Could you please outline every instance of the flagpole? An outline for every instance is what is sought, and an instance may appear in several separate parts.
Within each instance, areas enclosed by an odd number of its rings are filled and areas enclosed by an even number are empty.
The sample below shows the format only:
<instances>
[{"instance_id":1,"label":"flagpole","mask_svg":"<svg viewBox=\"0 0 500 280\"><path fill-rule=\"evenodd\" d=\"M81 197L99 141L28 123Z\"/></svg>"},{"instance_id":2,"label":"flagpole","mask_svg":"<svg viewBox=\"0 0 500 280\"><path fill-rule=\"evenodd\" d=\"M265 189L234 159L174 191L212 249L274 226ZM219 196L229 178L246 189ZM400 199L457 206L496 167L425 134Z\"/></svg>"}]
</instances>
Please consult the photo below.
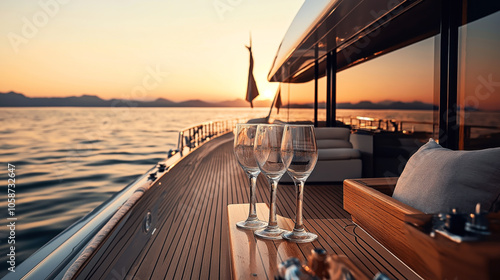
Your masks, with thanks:
<instances>
[{"instance_id":1,"label":"flagpole","mask_svg":"<svg viewBox=\"0 0 500 280\"><path fill-rule=\"evenodd\" d=\"M275 105L277 99L279 94L280 94L281 90L281 83L280 83L277 91L271 104L270 110L268 114L267 119L269 119L272 113L272 110Z\"/></svg>"}]
</instances>

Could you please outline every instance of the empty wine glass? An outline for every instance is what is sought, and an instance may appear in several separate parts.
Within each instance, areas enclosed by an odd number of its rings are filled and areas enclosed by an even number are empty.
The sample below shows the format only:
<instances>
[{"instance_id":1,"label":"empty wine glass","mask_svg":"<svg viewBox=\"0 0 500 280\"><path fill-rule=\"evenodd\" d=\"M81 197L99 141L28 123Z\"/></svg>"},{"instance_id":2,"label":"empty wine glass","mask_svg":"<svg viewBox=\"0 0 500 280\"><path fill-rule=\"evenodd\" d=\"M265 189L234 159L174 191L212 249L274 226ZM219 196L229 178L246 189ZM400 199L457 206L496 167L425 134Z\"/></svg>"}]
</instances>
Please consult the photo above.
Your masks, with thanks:
<instances>
[{"instance_id":1,"label":"empty wine glass","mask_svg":"<svg viewBox=\"0 0 500 280\"><path fill-rule=\"evenodd\" d=\"M261 124L257 126L257 131L255 140L254 151L255 158L261 171L267 178L271 186L270 199L270 208L269 219L267 227L263 230L255 231L256 236L266 239L282 239L281 235L283 231L277 224L276 211L276 197L278 182L282 176L286 171L286 166L281 157L281 144L284 127L280 125Z\"/></svg>"},{"instance_id":2,"label":"empty wine glass","mask_svg":"<svg viewBox=\"0 0 500 280\"><path fill-rule=\"evenodd\" d=\"M259 166L258 166L254 156L254 147L257 124L236 124L234 143L234 152L238 162L248 177L250 182L250 206L248 218L244 221L236 223L237 227L252 230L259 229L265 227L267 223L258 219L256 212L256 201L255 192L257 176L260 172Z\"/></svg>"},{"instance_id":3,"label":"empty wine glass","mask_svg":"<svg viewBox=\"0 0 500 280\"><path fill-rule=\"evenodd\" d=\"M316 164L318 156L314 128L312 125L286 125L284 130L282 148L282 156L286 166L288 166L287 171L292 178L296 187L296 219L293 231L288 231L283 234L283 238L290 241L301 243L314 241L318 235L305 231L303 223L303 195L305 182L313 170Z\"/></svg>"}]
</instances>

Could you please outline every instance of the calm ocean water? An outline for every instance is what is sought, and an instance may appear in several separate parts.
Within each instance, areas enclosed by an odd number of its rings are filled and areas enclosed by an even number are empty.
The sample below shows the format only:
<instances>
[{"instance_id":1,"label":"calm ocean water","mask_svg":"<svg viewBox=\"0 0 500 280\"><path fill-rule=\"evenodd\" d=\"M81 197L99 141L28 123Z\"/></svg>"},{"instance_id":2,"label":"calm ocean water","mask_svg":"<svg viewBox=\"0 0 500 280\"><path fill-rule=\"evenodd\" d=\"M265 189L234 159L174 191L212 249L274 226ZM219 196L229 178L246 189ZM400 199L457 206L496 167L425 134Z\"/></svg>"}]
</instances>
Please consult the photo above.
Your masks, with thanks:
<instances>
[{"instance_id":1,"label":"calm ocean water","mask_svg":"<svg viewBox=\"0 0 500 280\"><path fill-rule=\"evenodd\" d=\"M178 131L188 126L211 120L234 118L253 118L266 116L269 108L112 108L3 108L0 112L0 156L3 167L0 172L0 181L3 185L0 203L0 211L3 225L0 231L0 277L7 272L6 264L8 249L7 206L7 163L15 165L16 185L16 263L19 264L52 238L138 177L143 174L159 161L165 160L168 150L176 148ZM338 116L365 116L403 120L432 121L432 111L396 111L338 110ZM312 114L312 109L296 109L293 115L308 119ZM324 113L320 110L320 120ZM290 116L289 121L295 120Z\"/></svg>"},{"instance_id":2,"label":"calm ocean water","mask_svg":"<svg viewBox=\"0 0 500 280\"><path fill-rule=\"evenodd\" d=\"M0 233L0 276L7 272L8 235L7 220L7 163L15 165L16 200L15 215L17 219L16 228L16 263L19 264L56 235L147 171L158 162L166 159L168 150L177 148L178 131L188 126L210 120L234 118L253 118L267 115L268 108L174 108L26 108L1 108L0 113L0 154L1 162L0 179L2 190L0 203L2 226Z\"/></svg>"}]
</instances>

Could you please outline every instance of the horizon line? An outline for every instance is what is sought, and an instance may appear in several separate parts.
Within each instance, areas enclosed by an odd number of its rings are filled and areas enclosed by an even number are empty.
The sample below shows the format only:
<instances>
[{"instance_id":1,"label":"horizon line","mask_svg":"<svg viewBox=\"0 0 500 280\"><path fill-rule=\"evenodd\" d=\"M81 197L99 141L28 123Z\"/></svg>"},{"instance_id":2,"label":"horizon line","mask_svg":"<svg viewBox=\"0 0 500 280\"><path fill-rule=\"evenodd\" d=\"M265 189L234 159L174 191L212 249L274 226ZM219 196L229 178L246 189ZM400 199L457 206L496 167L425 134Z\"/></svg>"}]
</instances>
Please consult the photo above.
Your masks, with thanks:
<instances>
[{"instance_id":1,"label":"horizon line","mask_svg":"<svg viewBox=\"0 0 500 280\"><path fill-rule=\"evenodd\" d=\"M232 101L236 101L240 100L246 102L244 98L239 98L222 100L218 101L208 101L201 99L189 99L181 101L174 101L170 99L162 97L158 97L153 99L134 99L118 98L114 97L112 98L106 99L98 95L92 94L83 93L80 95L54 96L33 97L29 96L24 93L13 91L11 90L7 92L0 92L0 94L9 94L11 93L23 96L30 99L41 99L64 98L69 98L73 97L77 98L86 97L96 97L104 101L121 100L133 101L140 102L153 102L159 100L165 100L170 101L176 103L181 103L193 101L199 101L207 103L218 103ZM408 103L415 103L417 102L430 105L436 105L434 104L425 102L421 100L406 101L396 100L392 100L389 99L385 100L377 101L365 100L361 100L356 103L350 102L337 102L337 104L357 104L365 102L369 102L373 104L376 104L384 102L390 102L397 103L395 102ZM291 103L291 105L304 105L313 104L313 102L308 102L304 103ZM260 100L256 100L256 102L264 102L268 101L272 102L272 99L262 99ZM317 103L320 104L326 103L326 101L322 101ZM60 107L59 105L54 107Z\"/></svg>"}]
</instances>

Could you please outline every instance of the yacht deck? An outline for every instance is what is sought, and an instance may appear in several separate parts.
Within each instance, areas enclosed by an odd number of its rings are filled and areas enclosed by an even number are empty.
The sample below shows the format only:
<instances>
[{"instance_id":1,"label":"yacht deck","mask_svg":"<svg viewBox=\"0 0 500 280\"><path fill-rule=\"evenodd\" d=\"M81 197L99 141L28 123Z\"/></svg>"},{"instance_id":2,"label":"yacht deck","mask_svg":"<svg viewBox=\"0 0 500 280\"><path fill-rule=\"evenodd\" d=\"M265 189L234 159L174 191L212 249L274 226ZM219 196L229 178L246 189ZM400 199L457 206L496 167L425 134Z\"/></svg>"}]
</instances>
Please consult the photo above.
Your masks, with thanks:
<instances>
[{"instance_id":1,"label":"yacht deck","mask_svg":"<svg viewBox=\"0 0 500 280\"><path fill-rule=\"evenodd\" d=\"M173 167L151 187L123 220L116 227L76 276L76 279L231 279L230 248L227 208L229 204L248 203L249 191L247 178L235 159L232 146L233 136L229 133L208 142L191 153ZM304 202L305 229L319 234L319 239L311 244L295 244L302 258L309 254L312 246L325 248L327 252L346 256L367 275L371 276L381 270L394 279L412 279L419 278L415 274L350 220L350 215L343 210L342 185L315 185L306 183ZM295 206L295 193L293 185L280 184L278 191L278 215L293 219ZM257 183L257 202L269 202L267 180L260 174ZM267 256L264 265L276 265L283 260L279 254L273 256ZM144 228L144 220L149 210L152 215L152 225L148 232ZM258 276L273 280L275 267L265 275ZM277 248L279 242L266 241L266 246ZM266 221L268 217L259 217Z\"/></svg>"}]
</instances>

